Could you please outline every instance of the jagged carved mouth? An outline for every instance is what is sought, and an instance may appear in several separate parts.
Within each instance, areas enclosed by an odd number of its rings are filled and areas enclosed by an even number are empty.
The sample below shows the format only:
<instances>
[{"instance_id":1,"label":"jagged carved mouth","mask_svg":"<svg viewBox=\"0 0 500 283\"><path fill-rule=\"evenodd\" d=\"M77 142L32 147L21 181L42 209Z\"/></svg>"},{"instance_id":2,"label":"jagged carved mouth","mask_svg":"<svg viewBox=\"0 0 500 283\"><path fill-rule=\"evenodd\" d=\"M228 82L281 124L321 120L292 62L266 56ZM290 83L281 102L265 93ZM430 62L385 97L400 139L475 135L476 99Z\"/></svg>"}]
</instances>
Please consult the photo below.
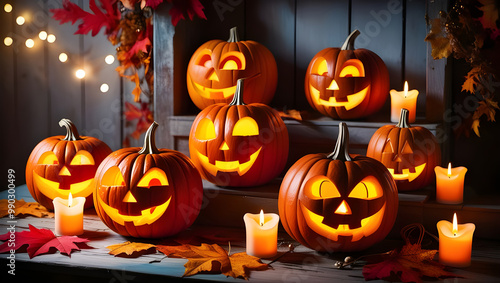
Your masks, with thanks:
<instances>
[{"instance_id":1,"label":"jagged carved mouth","mask_svg":"<svg viewBox=\"0 0 500 283\"><path fill-rule=\"evenodd\" d=\"M216 160L214 164L210 163L208 157L204 155L197 151L197 155L205 170L207 170L211 175L216 176L218 171L225 172L237 172L241 176L248 172L252 167L258 157L262 147L255 152L251 155L249 161L242 163L238 161L222 161Z\"/></svg>"},{"instance_id":2,"label":"jagged carved mouth","mask_svg":"<svg viewBox=\"0 0 500 283\"><path fill-rule=\"evenodd\" d=\"M316 103L316 104L326 106L335 107L339 107L343 106L347 110L353 109L359 105L365 98L369 90L369 85L360 91L353 94L347 96L347 101L339 101L333 96L326 100L320 98L320 91L311 85L310 86L310 92L312 97Z\"/></svg>"},{"instance_id":3,"label":"jagged carved mouth","mask_svg":"<svg viewBox=\"0 0 500 283\"><path fill-rule=\"evenodd\" d=\"M379 228L383 218L385 211L385 203L380 210L371 216L365 218L361 220L361 227L353 229L349 229L349 224L339 224L337 228L334 228L323 223L324 217L317 214L311 211L303 205L301 204L303 214L307 224L313 231L319 234L328 238L333 241L337 241L339 236L352 236L351 242L357 241L374 233Z\"/></svg>"},{"instance_id":4,"label":"jagged carved mouth","mask_svg":"<svg viewBox=\"0 0 500 283\"><path fill-rule=\"evenodd\" d=\"M46 179L42 177L35 172L33 172L33 178L35 185L42 194L51 199L58 197L66 199L69 197L69 193L71 193L73 197L87 197L92 194L95 182L93 178L77 183L71 184L69 190L60 189L60 183Z\"/></svg>"},{"instance_id":5,"label":"jagged carved mouth","mask_svg":"<svg viewBox=\"0 0 500 283\"><path fill-rule=\"evenodd\" d=\"M227 88L217 89L213 88L205 87L193 81L192 82L192 83L195 89L199 95L207 99L224 99L230 97L234 94L236 90L236 86L232 86Z\"/></svg>"},{"instance_id":6,"label":"jagged carved mouth","mask_svg":"<svg viewBox=\"0 0 500 283\"><path fill-rule=\"evenodd\" d=\"M402 169L402 173L394 173L395 170L392 168L388 168L389 171L395 180L407 180L411 183L414 179L418 178L423 171L426 166L426 163L423 164L415 167L415 172L411 173L409 168Z\"/></svg>"}]
</instances>

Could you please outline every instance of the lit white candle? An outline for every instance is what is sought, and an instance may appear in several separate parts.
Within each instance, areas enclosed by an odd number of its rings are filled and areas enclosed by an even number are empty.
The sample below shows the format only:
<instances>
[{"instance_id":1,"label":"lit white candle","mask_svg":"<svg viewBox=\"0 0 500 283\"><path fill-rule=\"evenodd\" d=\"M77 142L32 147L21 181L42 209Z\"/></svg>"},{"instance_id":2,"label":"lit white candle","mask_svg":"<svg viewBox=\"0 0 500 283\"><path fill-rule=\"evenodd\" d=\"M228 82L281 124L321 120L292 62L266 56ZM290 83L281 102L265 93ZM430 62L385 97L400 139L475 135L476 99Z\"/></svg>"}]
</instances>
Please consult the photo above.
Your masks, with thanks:
<instances>
[{"instance_id":1,"label":"lit white candle","mask_svg":"<svg viewBox=\"0 0 500 283\"><path fill-rule=\"evenodd\" d=\"M419 94L418 90L408 90L408 81L405 81L404 90L402 91L390 90L391 102L391 122L398 122L401 110L402 109L408 109L409 113L409 122L411 123L415 122L416 118L416 107L418 95Z\"/></svg>"},{"instance_id":2,"label":"lit white candle","mask_svg":"<svg viewBox=\"0 0 500 283\"><path fill-rule=\"evenodd\" d=\"M468 223L460 225L457 224L457 217L455 212L453 220L453 224L445 220L440 220L437 224L439 235L439 261L445 265L455 267L466 267L470 265L471 261L472 240L475 227L474 223Z\"/></svg>"},{"instance_id":3,"label":"lit white candle","mask_svg":"<svg viewBox=\"0 0 500 283\"><path fill-rule=\"evenodd\" d=\"M244 220L246 228L246 252L250 255L262 258L266 258L273 257L277 252L277 231L279 220L279 215L272 213L264 214L262 210L261 210L260 214L254 214L246 213L244 216Z\"/></svg>"},{"instance_id":4,"label":"lit white candle","mask_svg":"<svg viewBox=\"0 0 500 283\"><path fill-rule=\"evenodd\" d=\"M53 200L54 207L55 221L55 229L56 235L79 235L83 234L83 211L84 207L85 199L84 197L79 197L73 198L70 192L68 200L57 197Z\"/></svg>"}]
</instances>

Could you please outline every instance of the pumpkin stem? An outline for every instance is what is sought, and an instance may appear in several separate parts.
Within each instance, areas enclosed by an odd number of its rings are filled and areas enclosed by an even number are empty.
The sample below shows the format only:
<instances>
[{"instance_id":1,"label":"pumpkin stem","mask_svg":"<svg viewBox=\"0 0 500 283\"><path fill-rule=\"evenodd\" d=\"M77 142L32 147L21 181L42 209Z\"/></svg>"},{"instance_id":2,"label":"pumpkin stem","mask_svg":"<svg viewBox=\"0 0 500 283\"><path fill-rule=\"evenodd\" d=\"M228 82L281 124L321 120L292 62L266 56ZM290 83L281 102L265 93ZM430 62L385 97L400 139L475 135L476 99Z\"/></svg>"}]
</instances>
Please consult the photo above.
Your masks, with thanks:
<instances>
[{"instance_id":1,"label":"pumpkin stem","mask_svg":"<svg viewBox=\"0 0 500 283\"><path fill-rule=\"evenodd\" d=\"M360 35L360 31L358 30L354 30L346 39L344 43L341 48L341 50L355 50L354 46L354 42L357 37L358 36Z\"/></svg>"},{"instance_id":2,"label":"pumpkin stem","mask_svg":"<svg viewBox=\"0 0 500 283\"><path fill-rule=\"evenodd\" d=\"M79 135L78 131L75 125L68 119L64 118L59 121L59 126L62 127L64 126L66 128L67 132L65 138L62 140L70 141L74 141L83 139L79 136Z\"/></svg>"},{"instance_id":3,"label":"pumpkin stem","mask_svg":"<svg viewBox=\"0 0 500 283\"><path fill-rule=\"evenodd\" d=\"M339 132L336 144L334 150L328 157L334 160L351 161L352 161L352 159L348 152L349 148L349 135L348 128L345 122L341 122L340 124L339 122Z\"/></svg>"},{"instance_id":4,"label":"pumpkin stem","mask_svg":"<svg viewBox=\"0 0 500 283\"><path fill-rule=\"evenodd\" d=\"M238 105L246 105L243 100L244 81L247 78L241 78L237 80L237 83L235 93L231 102L229 105L231 106Z\"/></svg>"},{"instance_id":5,"label":"pumpkin stem","mask_svg":"<svg viewBox=\"0 0 500 283\"><path fill-rule=\"evenodd\" d=\"M155 143L155 131L159 124L155 121L150 125L145 135L144 145L140 151L137 153L142 154L159 154L160 152L156 146Z\"/></svg>"},{"instance_id":6,"label":"pumpkin stem","mask_svg":"<svg viewBox=\"0 0 500 283\"><path fill-rule=\"evenodd\" d=\"M411 127L408 121L409 119L409 110L402 108L400 114L400 116L398 124L397 123L396 127L403 128L409 128Z\"/></svg>"},{"instance_id":7,"label":"pumpkin stem","mask_svg":"<svg viewBox=\"0 0 500 283\"><path fill-rule=\"evenodd\" d=\"M237 27L234 27L230 29L230 36L228 40L226 41L229 42L236 42L240 41L239 38L238 34Z\"/></svg>"}]
</instances>

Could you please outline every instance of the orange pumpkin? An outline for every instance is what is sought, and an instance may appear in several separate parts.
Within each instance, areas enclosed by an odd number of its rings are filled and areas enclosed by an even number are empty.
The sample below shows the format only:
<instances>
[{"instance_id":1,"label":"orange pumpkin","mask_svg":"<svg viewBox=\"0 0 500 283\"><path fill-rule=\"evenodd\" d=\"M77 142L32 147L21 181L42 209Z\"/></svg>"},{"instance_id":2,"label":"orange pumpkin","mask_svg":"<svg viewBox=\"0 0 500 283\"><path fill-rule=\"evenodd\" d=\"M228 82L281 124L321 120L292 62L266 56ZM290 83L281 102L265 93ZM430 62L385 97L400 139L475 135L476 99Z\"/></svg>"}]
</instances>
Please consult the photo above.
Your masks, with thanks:
<instances>
[{"instance_id":1,"label":"orange pumpkin","mask_svg":"<svg viewBox=\"0 0 500 283\"><path fill-rule=\"evenodd\" d=\"M305 95L312 108L335 119L356 119L371 115L379 110L384 104L389 92L389 73L382 59L372 51L365 49L354 49L354 40L361 33L356 29L349 36L341 48L326 48L317 53L311 61L307 69L305 79Z\"/></svg>"},{"instance_id":2,"label":"orange pumpkin","mask_svg":"<svg viewBox=\"0 0 500 283\"><path fill-rule=\"evenodd\" d=\"M67 132L65 136L55 136L47 138L42 141L34 148L29 157L26 167L26 180L27 186L31 194L36 201L50 210L54 210L52 200L57 197L68 199L70 192L73 197L86 197L85 208L93 207L92 194L95 185L94 176L99 165L112 150L103 142L96 138L84 136L79 136L76 126L68 119L62 119L59 123L60 127L65 127Z\"/></svg>"},{"instance_id":3,"label":"orange pumpkin","mask_svg":"<svg viewBox=\"0 0 500 283\"><path fill-rule=\"evenodd\" d=\"M278 203L280 216L283 226L290 236L302 244L318 251L334 252L339 251L356 251L365 249L384 239L391 230L396 218L398 207L398 195L396 186L392 177L384 165L374 159L363 156L350 156L348 152L348 130L346 124L342 122L339 126L339 136L334 151L330 154L310 154L301 158L288 170L281 184Z\"/></svg>"},{"instance_id":4,"label":"orange pumpkin","mask_svg":"<svg viewBox=\"0 0 500 283\"><path fill-rule=\"evenodd\" d=\"M289 144L287 128L277 112L266 105L258 103L248 104L243 103L243 79L238 79L237 88L233 101L229 104L220 103L209 106L199 113L193 123L189 137L189 146L191 159L200 172L203 178L215 184L222 186L254 186L266 183L277 176L283 169L287 161Z\"/></svg>"},{"instance_id":5,"label":"orange pumpkin","mask_svg":"<svg viewBox=\"0 0 500 283\"><path fill-rule=\"evenodd\" d=\"M200 211L203 193L201 177L187 156L177 151L165 149L158 149L155 145L154 132L158 125L155 121L146 132L144 146L120 149L109 155L101 164L96 173L96 190L94 194L94 201L97 214L108 227L121 235L144 238L159 238L173 235L187 228L193 223Z\"/></svg>"},{"instance_id":6,"label":"orange pumpkin","mask_svg":"<svg viewBox=\"0 0 500 283\"><path fill-rule=\"evenodd\" d=\"M398 125L387 125L380 128L373 135L369 143L366 155L380 161L388 168L396 182L399 191L404 191L415 190L427 185L434 179L434 167L441 164L441 150L436 138L429 130L423 127L416 126L412 127L408 122L410 112L406 109L402 109Z\"/></svg>"},{"instance_id":7,"label":"orange pumpkin","mask_svg":"<svg viewBox=\"0 0 500 283\"><path fill-rule=\"evenodd\" d=\"M273 99L277 84L277 66L273 55L266 47L254 41L239 41L236 26L230 30L230 37L228 41L218 40L212 40L205 43L198 48L191 57L187 70L187 86L190 97L194 103L198 108L203 109L210 105L217 103L224 103L228 104L232 101L236 88L236 83L239 78L248 78L260 73L260 77L248 82L247 87L248 92L245 94L244 99L247 103L262 103L267 104Z\"/></svg>"}]
</instances>

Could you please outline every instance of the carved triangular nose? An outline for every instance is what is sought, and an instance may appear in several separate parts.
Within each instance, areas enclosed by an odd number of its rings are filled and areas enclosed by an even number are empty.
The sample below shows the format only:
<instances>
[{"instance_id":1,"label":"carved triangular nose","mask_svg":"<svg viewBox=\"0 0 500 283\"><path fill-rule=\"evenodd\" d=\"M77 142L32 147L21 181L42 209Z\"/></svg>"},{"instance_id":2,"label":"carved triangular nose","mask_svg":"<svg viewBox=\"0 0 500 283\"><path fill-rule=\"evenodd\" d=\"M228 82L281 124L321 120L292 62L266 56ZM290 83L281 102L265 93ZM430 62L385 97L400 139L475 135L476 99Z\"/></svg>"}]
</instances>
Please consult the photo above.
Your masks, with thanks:
<instances>
[{"instance_id":1,"label":"carved triangular nose","mask_svg":"<svg viewBox=\"0 0 500 283\"><path fill-rule=\"evenodd\" d=\"M212 70L212 72L209 77L208 79L210 80L219 81L219 79L215 71L216 70Z\"/></svg>"},{"instance_id":2,"label":"carved triangular nose","mask_svg":"<svg viewBox=\"0 0 500 283\"><path fill-rule=\"evenodd\" d=\"M349 206L345 200L343 200L341 204L339 206L335 212L337 214L345 215L349 215L352 214L351 210Z\"/></svg>"},{"instance_id":3,"label":"carved triangular nose","mask_svg":"<svg viewBox=\"0 0 500 283\"><path fill-rule=\"evenodd\" d=\"M62 176L71 176L71 174L67 168L66 166L62 166L64 167L60 170L59 175Z\"/></svg>"},{"instance_id":4,"label":"carved triangular nose","mask_svg":"<svg viewBox=\"0 0 500 283\"><path fill-rule=\"evenodd\" d=\"M128 191L123 200L123 202L136 203L137 201L133 195L132 195L130 191Z\"/></svg>"},{"instance_id":5,"label":"carved triangular nose","mask_svg":"<svg viewBox=\"0 0 500 283\"><path fill-rule=\"evenodd\" d=\"M220 150L229 150L229 148L226 142L224 141L220 148Z\"/></svg>"},{"instance_id":6,"label":"carved triangular nose","mask_svg":"<svg viewBox=\"0 0 500 283\"><path fill-rule=\"evenodd\" d=\"M339 89L338 85L335 80L333 79L328 88L326 89L331 90L339 90Z\"/></svg>"}]
</instances>

